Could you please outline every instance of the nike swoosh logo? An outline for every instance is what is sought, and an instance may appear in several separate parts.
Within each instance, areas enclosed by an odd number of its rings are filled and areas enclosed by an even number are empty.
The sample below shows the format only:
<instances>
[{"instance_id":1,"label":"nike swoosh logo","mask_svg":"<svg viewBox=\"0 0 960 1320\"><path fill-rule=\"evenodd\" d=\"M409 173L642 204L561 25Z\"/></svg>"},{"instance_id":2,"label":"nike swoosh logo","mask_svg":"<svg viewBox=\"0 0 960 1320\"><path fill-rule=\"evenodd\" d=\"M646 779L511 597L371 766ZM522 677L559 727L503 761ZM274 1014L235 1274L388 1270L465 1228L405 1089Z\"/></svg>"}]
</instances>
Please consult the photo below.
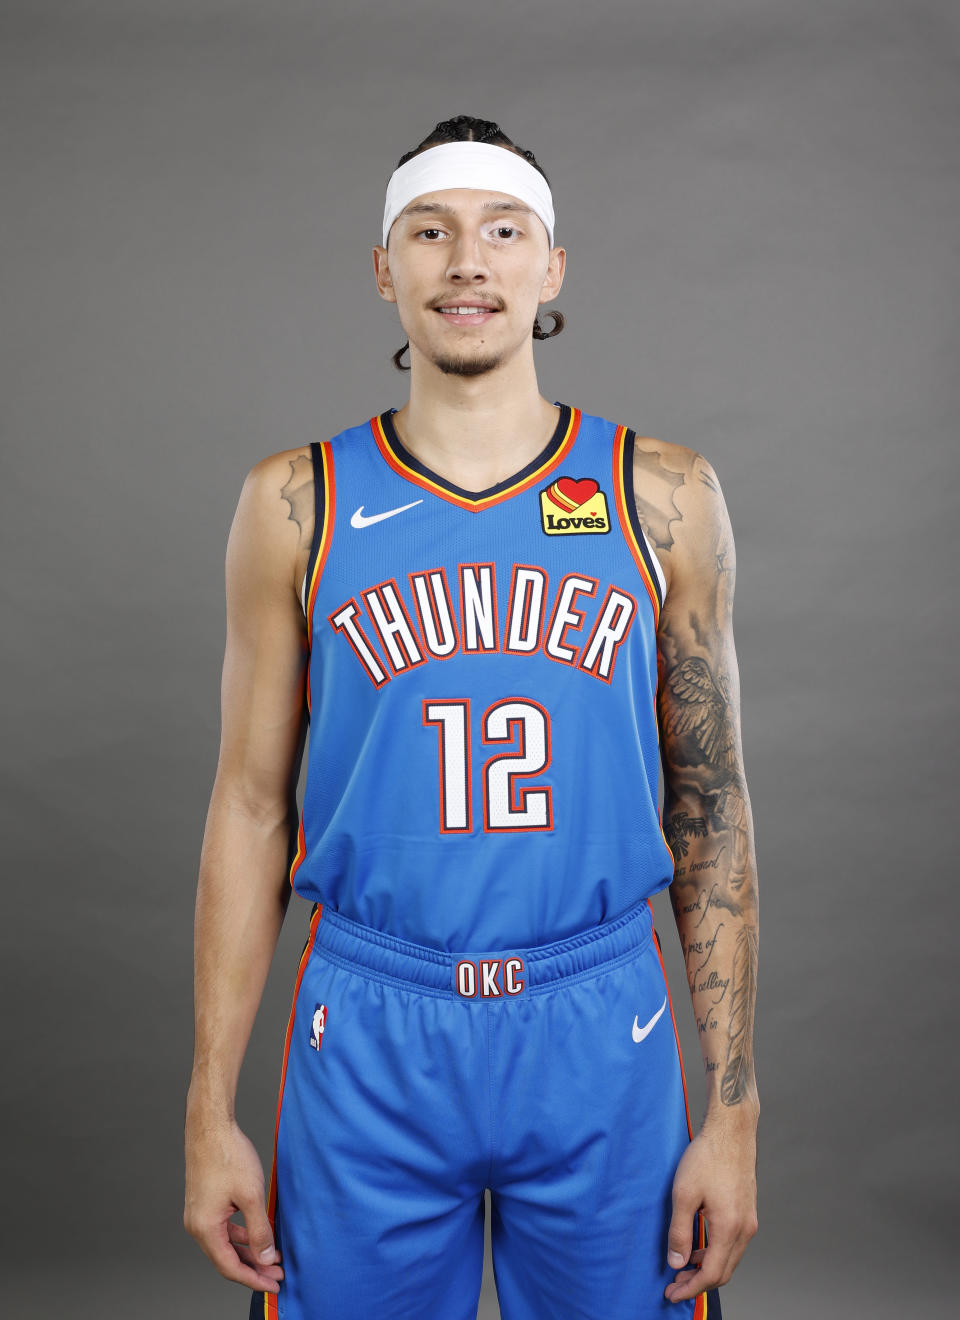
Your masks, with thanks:
<instances>
[{"instance_id":1,"label":"nike swoosh logo","mask_svg":"<svg viewBox=\"0 0 960 1320\"><path fill-rule=\"evenodd\" d=\"M632 1032L633 1040L638 1043L646 1038L664 1012L667 1001L666 996L660 1008L642 1028L638 1025L638 1018L635 1016Z\"/></svg>"},{"instance_id":2,"label":"nike swoosh logo","mask_svg":"<svg viewBox=\"0 0 960 1320\"><path fill-rule=\"evenodd\" d=\"M363 515L363 504L353 513L350 520L351 526L355 528L363 528L395 515L417 505L423 501L419 499L408 504L373 515Z\"/></svg>"}]
</instances>

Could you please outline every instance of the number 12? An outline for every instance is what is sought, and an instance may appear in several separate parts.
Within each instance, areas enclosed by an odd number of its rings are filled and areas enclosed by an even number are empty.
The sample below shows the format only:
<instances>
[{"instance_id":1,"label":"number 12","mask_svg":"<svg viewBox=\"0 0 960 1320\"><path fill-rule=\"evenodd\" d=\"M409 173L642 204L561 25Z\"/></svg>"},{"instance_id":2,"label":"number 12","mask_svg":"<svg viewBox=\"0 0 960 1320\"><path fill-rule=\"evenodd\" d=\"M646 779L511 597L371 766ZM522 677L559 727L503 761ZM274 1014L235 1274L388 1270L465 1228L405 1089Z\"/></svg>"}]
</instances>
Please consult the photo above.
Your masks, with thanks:
<instances>
[{"instance_id":1,"label":"number 12","mask_svg":"<svg viewBox=\"0 0 960 1320\"><path fill-rule=\"evenodd\" d=\"M481 737L484 745L518 740L519 750L498 753L487 760L482 770L484 831L553 830L552 786L518 784L518 780L540 773L551 764L550 719L546 709L531 699L506 698L488 707L481 718ZM438 726L440 826L441 833L472 832L472 800L469 699L422 700L423 724Z\"/></svg>"}]
</instances>

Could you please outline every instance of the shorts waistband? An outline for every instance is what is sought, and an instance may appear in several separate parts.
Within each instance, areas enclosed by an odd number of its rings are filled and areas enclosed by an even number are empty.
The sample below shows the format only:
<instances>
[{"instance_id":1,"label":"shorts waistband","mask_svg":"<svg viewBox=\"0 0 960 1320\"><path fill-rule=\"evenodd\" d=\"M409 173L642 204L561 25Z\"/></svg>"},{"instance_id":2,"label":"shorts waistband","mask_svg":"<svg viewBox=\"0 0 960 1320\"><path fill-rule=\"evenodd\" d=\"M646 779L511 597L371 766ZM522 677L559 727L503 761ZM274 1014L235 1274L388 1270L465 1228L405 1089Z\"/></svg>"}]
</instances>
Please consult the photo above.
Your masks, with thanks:
<instances>
[{"instance_id":1,"label":"shorts waistband","mask_svg":"<svg viewBox=\"0 0 960 1320\"><path fill-rule=\"evenodd\" d=\"M411 942L359 923L322 904L314 941L334 960L356 965L372 974L406 983L410 987L482 1002L521 997L556 988L557 984L596 974L601 969L639 955L653 937L653 912L646 898L617 917L563 939L541 945L485 950L446 951Z\"/></svg>"}]
</instances>

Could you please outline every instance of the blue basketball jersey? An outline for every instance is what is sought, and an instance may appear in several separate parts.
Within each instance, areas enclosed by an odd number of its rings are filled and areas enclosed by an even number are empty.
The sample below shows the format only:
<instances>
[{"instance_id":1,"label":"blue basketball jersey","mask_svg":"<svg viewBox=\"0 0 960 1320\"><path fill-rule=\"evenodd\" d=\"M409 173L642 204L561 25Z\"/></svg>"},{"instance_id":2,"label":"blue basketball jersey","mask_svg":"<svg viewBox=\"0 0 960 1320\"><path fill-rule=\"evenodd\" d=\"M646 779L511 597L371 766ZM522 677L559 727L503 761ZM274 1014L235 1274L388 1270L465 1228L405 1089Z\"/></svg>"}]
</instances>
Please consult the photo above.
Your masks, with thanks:
<instances>
[{"instance_id":1,"label":"blue basketball jersey","mask_svg":"<svg viewBox=\"0 0 960 1320\"><path fill-rule=\"evenodd\" d=\"M560 402L556 430L543 450L519 472L482 493L462 490L426 467L401 444L388 410L311 448L315 478L315 531L302 593L310 646L306 689L310 724L307 775L291 884L296 892L370 928L441 950L516 947L552 942L614 918L672 881L674 861L662 831L658 805L657 624L665 592L664 574L636 516L633 475L634 431Z\"/></svg>"}]
</instances>

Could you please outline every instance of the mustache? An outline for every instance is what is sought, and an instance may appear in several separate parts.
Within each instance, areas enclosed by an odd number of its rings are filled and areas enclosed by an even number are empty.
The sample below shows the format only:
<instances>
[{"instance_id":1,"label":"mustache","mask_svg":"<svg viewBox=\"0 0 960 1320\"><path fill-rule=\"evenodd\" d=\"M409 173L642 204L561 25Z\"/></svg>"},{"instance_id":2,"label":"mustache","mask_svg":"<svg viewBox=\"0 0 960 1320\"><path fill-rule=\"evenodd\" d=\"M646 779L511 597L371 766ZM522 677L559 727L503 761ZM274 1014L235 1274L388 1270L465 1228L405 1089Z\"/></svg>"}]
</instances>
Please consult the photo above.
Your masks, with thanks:
<instances>
[{"instance_id":1,"label":"mustache","mask_svg":"<svg viewBox=\"0 0 960 1320\"><path fill-rule=\"evenodd\" d=\"M435 310L444 305L467 305L480 302L483 306L502 311L502 302L480 297L475 294L468 294L462 295L454 294L442 296L429 305Z\"/></svg>"}]
</instances>

